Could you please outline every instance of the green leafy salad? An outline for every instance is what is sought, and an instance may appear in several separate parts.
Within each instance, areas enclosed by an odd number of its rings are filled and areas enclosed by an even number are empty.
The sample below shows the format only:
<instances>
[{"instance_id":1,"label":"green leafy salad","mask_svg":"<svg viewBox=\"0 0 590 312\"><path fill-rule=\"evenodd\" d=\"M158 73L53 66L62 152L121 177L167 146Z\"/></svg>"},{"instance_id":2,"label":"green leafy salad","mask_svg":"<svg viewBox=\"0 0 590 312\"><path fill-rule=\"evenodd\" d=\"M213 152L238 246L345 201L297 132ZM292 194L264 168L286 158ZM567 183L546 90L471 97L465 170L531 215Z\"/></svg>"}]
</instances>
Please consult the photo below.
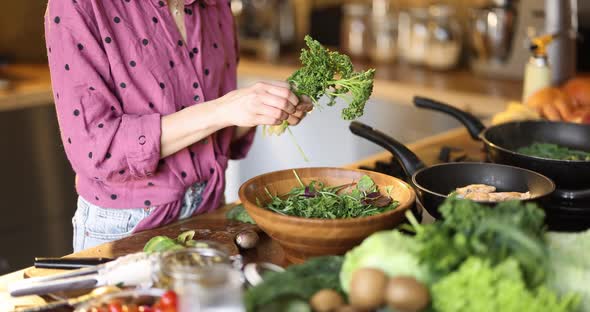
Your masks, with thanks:
<instances>
[{"instance_id":1,"label":"green leafy salad","mask_svg":"<svg viewBox=\"0 0 590 312\"><path fill-rule=\"evenodd\" d=\"M451 196L438 208L444 218L431 224L419 224L409 210L405 213L411 224L404 229L415 234L409 235L396 230L375 233L344 255L339 273L339 285L333 285L334 280L325 275L304 293L301 289L302 281L313 274L306 270L305 274L295 274L294 268L306 266L319 274L336 274L332 271L317 269L324 258L313 259L303 264L290 267L291 274L273 273L272 278L249 290L247 295L248 311L259 311L270 303L268 297L279 298L282 304L296 303L297 311L337 311L349 308L353 311L411 311L445 312L500 311L507 312L536 311L590 312L590 230L583 233L546 233L544 226L545 212L534 204L517 201L503 202L491 207ZM289 284L293 289L285 291ZM330 294L326 289L334 290Z\"/></svg>"},{"instance_id":2,"label":"green leafy salad","mask_svg":"<svg viewBox=\"0 0 590 312\"><path fill-rule=\"evenodd\" d=\"M373 180L367 175L362 176L358 182L335 186L327 186L319 181L312 181L306 186L302 181L295 170L293 172L300 185L293 188L288 194L280 195L273 195L266 187L265 190L271 201L264 205L257 199L259 205L280 214L308 218L335 219L371 216L398 208L399 203L391 198L392 187L386 187L386 194L382 194Z\"/></svg>"},{"instance_id":3,"label":"green leafy salad","mask_svg":"<svg viewBox=\"0 0 590 312\"><path fill-rule=\"evenodd\" d=\"M556 144L544 143L535 142L529 146L523 147L516 150L520 153L530 156L552 159L559 160L589 161L590 161L590 153L578 150L570 149L566 147L560 146Z\"/></svg>"}]
</instances>

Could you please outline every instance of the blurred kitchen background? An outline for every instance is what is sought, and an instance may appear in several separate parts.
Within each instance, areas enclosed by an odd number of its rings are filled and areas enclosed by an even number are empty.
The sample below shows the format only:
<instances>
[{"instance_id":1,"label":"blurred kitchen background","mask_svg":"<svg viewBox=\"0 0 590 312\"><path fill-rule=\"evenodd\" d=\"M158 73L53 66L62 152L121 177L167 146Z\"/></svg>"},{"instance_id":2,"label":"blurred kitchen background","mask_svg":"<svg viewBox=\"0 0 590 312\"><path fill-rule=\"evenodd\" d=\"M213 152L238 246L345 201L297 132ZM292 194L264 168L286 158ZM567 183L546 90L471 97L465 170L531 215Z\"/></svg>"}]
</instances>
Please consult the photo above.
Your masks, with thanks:
<instances>
[{"instance_id":1,"label":"blurred kitchen background","mask_svg":"<svg viewBox=\"0 0 590 312\"><path fill-rule=\"evenodd\" d=\"M549 32L560 34L550 48L549 59L556 67L554 79L562 82L576 72L590 71L590 0L450 0L446 1L374 0L358 1L336 0L231 0L231 7L237 20L243 63L261 67L260 73L239 76L241 86L266 77L264 71L273 66L297 66L297 56L306 33L332 48L348 53L360 68L376 67L378 80L403 82L396 92L400 98L410 98L414 89L403 89L407 85L446 91L455 89L484 90L490 94L507 92L522 79L524 64L529 58L530 38ZM47 1L37 0L3 1L3 9L0 13L0 173L0 274L31 265L35 256L58 256L71 252L71 218L75 209L74 175L65 157L60 139L49 86L43 32L43 16ZM305 163L289 136L257 139L247 160L230 164L226 196L228 201L236 200L238 186L247 179L262 172L295 166L344 165L380 151L378 147L352 136L336 110L314 113L300 126L294 129L295 138L312 161ZM405 142L413 141L458 126L455 122L439 114L414 110L399 100L376 96L368 105L363 120ZM517 99L518 90L507 95Z\"/></svg>"}]
</instances>

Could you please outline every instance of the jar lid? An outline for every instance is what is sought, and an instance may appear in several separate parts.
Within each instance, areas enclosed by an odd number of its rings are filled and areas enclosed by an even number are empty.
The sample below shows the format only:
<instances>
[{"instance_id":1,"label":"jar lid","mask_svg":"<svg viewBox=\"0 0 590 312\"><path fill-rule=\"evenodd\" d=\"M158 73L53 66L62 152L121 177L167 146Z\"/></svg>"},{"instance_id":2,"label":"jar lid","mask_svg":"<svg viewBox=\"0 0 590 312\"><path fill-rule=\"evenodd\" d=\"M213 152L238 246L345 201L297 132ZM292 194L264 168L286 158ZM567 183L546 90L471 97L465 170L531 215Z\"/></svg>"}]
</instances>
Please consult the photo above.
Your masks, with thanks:
<instances>
[{"instance_id":1,"label":"jar lid","mask_svg":"<svg viewBox=\"0 0 590 312\"><path fill-rule=\"evenodd\" d=\"M183 275L200 275L214 266L220 264L231 265L231 259L227 252L217 244L213 245L210 243L207 245L201 245L201 247L196 247L188 248L166 252L163 256L160 265L160 269L162 273L171 277Z\"/></svg>"}]
</instances>

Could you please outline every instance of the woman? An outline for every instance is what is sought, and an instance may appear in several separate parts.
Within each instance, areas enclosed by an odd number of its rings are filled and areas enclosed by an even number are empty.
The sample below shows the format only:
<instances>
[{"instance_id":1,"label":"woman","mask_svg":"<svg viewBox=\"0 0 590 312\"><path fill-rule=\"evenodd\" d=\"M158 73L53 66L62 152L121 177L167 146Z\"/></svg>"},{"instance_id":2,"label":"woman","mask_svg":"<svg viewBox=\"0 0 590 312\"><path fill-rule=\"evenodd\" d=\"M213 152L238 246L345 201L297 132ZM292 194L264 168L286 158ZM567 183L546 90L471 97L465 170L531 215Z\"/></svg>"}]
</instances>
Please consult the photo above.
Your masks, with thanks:
<instances>
[{"instance_id":1,"label":"woman","mask_svg":"<svg viewBox=\"0 0 590 312\"><path fill-rule=\"evenodd\" d=\"M222 202L225 180L224 174L228 160L244 158L251 144L257 125L276 125L286 120L292 125L297 124L313 106L308 100L300 102L285 82L262 82L250 87L236 90L236 69L239 57L230 3L220 0L50 0L45 20L47 49L57 113L66 154L76 173L77 181L78 207L73 219L75 252L134 233L218 208Z\"/></svg>"}]
</instances>

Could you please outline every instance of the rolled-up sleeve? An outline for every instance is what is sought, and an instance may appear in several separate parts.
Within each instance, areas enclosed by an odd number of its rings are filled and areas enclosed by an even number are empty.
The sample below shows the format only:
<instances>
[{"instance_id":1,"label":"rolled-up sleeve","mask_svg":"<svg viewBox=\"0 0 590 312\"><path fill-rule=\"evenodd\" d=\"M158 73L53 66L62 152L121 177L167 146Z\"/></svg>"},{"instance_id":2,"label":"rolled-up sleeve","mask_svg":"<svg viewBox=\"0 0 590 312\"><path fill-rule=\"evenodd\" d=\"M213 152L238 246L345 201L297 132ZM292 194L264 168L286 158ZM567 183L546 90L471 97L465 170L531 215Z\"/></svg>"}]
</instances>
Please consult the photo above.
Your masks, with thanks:
<instances>
[{"instance_id":1,"label":"rolled-up sleeve","mask_svg":"<svg viewBox=\"0 0 590 312\"><path fill-rule=\"evenodd\" d=\"M110 64L105 45L111 40L107 34L101 34L92 16L91 7L82 1L72 1L54 0L49 2L45 23L46 40L56 109L62 138L67 156L77 174L92 178L113 181L131 179L141 179L151 175L156 171L160 155L161 125L161 115L157 113L142 115L125 114L123 104L117 95L116 88L124 88L124 85L116 85L112 78Z\"/></svg>"}]
</instances>

